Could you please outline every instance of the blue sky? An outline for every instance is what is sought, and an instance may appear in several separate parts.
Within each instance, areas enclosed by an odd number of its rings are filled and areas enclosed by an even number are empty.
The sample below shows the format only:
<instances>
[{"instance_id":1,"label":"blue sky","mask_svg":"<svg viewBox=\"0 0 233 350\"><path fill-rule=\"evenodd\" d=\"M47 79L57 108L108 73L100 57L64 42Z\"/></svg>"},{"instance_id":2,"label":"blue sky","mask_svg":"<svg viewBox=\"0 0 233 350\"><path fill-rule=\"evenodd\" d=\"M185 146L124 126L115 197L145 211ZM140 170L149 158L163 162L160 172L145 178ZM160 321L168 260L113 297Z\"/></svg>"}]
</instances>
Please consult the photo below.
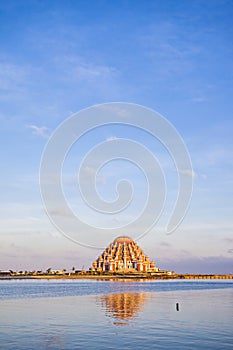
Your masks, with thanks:
<instances>
[{"instance_id":1,"label":"blue sky","mask_svg":"<svg viewBox=\"0 0 233 350\"><path fill-rule=\"evenodd\" d=\"M155 229L138 242L159 267L180 272L232 272L233 252L233 140L233 100L233 47L232 43L233 31L233 4L231 0L187 1L64 1L23 1L1 1L0 6L0 67L1 177L0 244L1 250L0 269L44 269L51 266L55 268L89 267L99 252L95 250L81 247L64 238L52 225L44 212L39 189L39 168L41 155L51 133L71 114L95 104L118 101L140 104L156 110L170 121L182 136L189 150L195 172L193 197L189 211L180 227L171 235L166 235L163 230L176 187L172 174L172 165L161 147L138 131L117 127L106 127L88 136L82 147L73 148L65 168L68 176L91 144L115 137L127 137L144 142L160 159L165 168L170 196L163 216ZM110 186L115 180L115 167L103 170L99 190L104 192L104 184ZM134 173L133 177L141 189L145 188L139 174ZM67 180L67 196L73 201L73 190ZM112 197L109 187L104 195Z\"/></svg>"}]
</instances>

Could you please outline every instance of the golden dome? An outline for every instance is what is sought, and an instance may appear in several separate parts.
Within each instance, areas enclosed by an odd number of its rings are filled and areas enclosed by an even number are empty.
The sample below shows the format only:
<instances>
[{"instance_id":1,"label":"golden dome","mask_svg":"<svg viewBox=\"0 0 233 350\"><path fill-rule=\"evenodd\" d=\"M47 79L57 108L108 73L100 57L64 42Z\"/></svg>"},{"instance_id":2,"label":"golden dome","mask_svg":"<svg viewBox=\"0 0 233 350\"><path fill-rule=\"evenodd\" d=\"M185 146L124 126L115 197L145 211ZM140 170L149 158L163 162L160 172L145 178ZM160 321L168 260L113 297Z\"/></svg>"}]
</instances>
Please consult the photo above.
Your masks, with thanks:
<instances>
[{"instance_id":1,"label":"golden dome","mask_svg":"<svg viewBox=\"0 0 233 350\"><path fill-rule=\"evenodd\" d=\"M128 236L120 236L116 238L113 243L121 243L119 244L127 243L131 243L134 241Z\"/></svg>"}]
</instances>

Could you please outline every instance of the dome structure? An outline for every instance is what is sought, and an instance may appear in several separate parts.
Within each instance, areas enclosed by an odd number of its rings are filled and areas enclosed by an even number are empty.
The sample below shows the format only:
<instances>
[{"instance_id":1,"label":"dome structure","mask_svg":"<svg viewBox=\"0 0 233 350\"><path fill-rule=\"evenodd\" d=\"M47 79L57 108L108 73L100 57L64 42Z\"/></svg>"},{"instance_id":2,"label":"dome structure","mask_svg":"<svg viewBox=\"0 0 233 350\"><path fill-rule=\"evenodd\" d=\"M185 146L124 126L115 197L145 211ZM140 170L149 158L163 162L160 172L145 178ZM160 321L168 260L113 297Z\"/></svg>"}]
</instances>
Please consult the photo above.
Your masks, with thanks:
<instances>
[{"instance_id":1,"label":"dome structure","mask_svg":"<svg viewBox=\"0 0 233 350\"><path fill-rule=\"evenodd\" d=\"M93 262L92 267L92 271L97 271L102 272L107 271L114 272L123 270L124 271L135 271L141 272L158 271L153 261L150 261L150 259L133 239L127 236L119 236L111 243L109 245L97 259Z\"/></svg>"},{"instance_id":2,"label":"dome structure","mask_svg":"<svg viewBox=\"0 0 233 350\"><path fill-rule=\"evenodd\" d=\"M121 244L125 243L127 244L133 242L133 240L128 236L120 236L116 238L113 243L117 243Z\"/></svg>"}]
</instances>

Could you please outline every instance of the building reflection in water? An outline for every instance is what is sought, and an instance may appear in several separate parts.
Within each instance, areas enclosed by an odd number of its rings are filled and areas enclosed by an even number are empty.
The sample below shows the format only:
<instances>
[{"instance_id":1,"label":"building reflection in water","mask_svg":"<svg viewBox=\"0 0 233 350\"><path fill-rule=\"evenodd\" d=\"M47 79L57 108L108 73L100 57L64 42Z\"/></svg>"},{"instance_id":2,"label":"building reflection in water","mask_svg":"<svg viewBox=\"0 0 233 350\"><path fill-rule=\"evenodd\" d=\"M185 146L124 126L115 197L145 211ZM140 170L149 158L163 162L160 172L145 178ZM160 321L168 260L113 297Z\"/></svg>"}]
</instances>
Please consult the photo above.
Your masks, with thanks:
<instances>
[{"instance_id":1,"label":"building reflection in water","mask_svg":"<svg viewBox=\"0 0 233 350\"><path fill-rule=\"evenodd\" d=\"M139 312L141 311L144 304L147 299L148 301L149 293L145 293L141 292L142 293L124 293L116 294L102 295L97 297L97 302L105 311L106 316L114 320L114 324L121 325L127 325L129 321L137 317Z\"/></svg>"}]
</instances>

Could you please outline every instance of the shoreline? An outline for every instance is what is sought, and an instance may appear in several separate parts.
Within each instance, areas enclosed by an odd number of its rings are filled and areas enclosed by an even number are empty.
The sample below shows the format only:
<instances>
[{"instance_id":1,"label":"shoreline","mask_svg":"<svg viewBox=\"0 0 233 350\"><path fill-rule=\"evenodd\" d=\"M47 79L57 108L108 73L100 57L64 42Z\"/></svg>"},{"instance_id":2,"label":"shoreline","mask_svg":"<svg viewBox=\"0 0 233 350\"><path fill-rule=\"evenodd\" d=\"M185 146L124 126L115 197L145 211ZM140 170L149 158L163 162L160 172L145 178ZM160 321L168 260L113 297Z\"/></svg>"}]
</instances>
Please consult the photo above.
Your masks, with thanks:
<instances>
[{"instance_id":1,"label":"shoreline","mask_svg":"<svg viewBox=\"0 0 233 350\"><path fill-rule=\"evenodd\" d=\"M21 276L0 276L0 280L19 280L40 279L55 280L59 279L63 280L72 279L79 279L102 280L120 280L124 279L133 280L217 280L233 280L233 275L231 274L222 275L206 274L200 275L202 274L176 274L168 276L166 275L155 276L153 275L132 275L128 274L122 275L97 275L81 274L76 275L53 275Z\"/></svg>"}]
</instances>

